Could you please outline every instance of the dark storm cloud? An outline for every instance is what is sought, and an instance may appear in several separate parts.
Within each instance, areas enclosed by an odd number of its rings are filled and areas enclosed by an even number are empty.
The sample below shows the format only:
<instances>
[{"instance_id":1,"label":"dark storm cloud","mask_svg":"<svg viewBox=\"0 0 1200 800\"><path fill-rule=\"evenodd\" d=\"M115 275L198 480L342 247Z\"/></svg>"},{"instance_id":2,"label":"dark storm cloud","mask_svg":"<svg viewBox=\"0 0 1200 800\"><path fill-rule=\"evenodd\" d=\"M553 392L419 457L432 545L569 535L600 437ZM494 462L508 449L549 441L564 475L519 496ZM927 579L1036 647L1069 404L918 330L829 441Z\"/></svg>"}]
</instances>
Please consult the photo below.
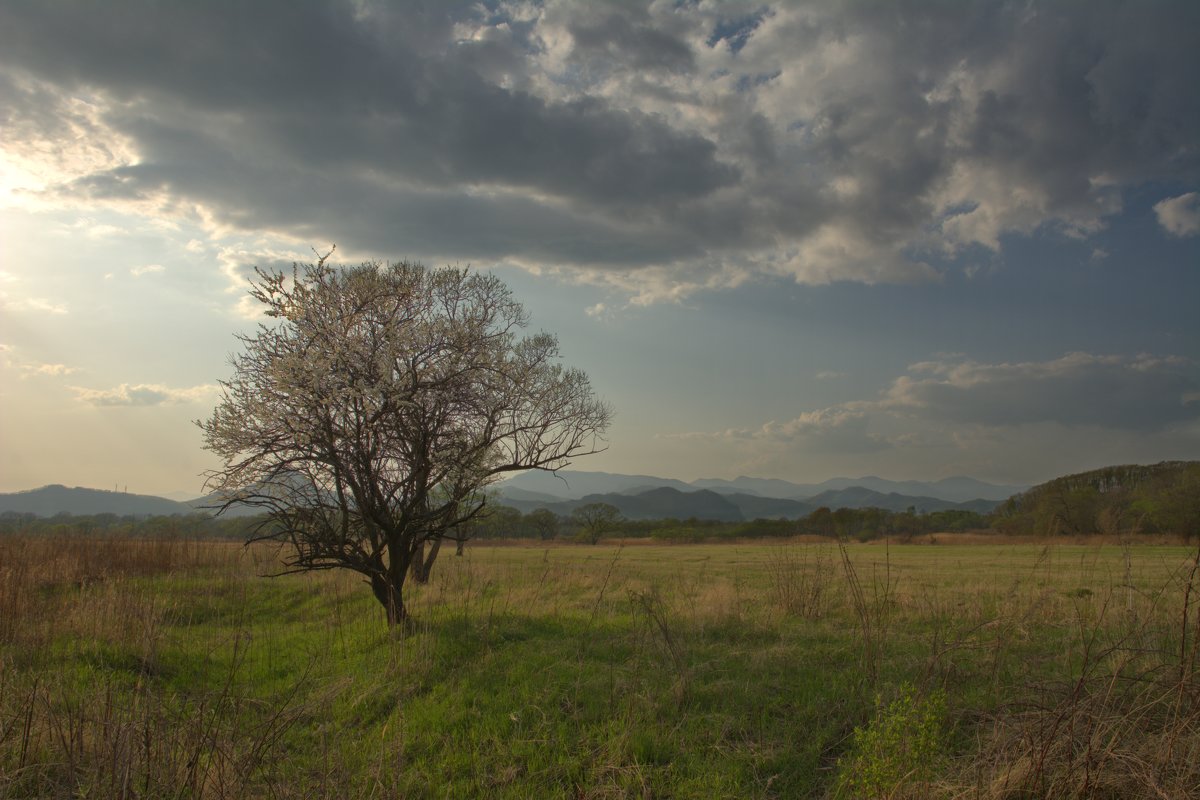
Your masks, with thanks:
<instances>
[{"instance_id":1,"label":"dark storm cloud","mask_svg":"<svg viewBox=\"0 0 1200 800\"><path fill-rule=\"evenodd\" d=\"M7 140L66 140L63 126L128 140L134 162L84 170L58 191L179 206L201 203L217 222L257 231L268 229L406 254L427 248L448 258L503 259L627 272L641 266L670 267L676 280L700 285L720 271L788 273L805 282L927 280L940 260L981 246L999 251L1001 235L1051 229L1086 238L1121 209L1127 189L1171 180L1160 200L1194 191L1200 179L1200 103L1192 83L1200 68L1200 3L915 3L654 5L624 3L510 7L503 3L112 3L23 3L0 6L0 89Z\"/></svg>"},{"instance_id":2,"label":"dark storm cloud","mask_svg":"<svg viewBox=\"0 0 1200 800\"><path fill-rule=\"evenodd\" d=\"M289 169L285 166L243 161L206 143L192 151L209 153L201 165L146 163L95 173L65 185L59 192L66 197L144 201L183 185L190 199L221 209L222 222L249 231L264 229L288 230L309 241L338 240L360 251L437 259L448 257L477 261L510 258L630 267L700 254L699 249L670 228L651 230L633 223L622 224L598 215L577 214L521 196L499 198L441 189L435 186L395 186L373 181L351 181L319 171Z\"/></svg>"},{"instance_id":3,"label":"dark storm cloud","mask_svg":"<svg viewBox=\"0 0 1200 800\"><path fill-rule=\"evenodd\" d=\"M407 18L389 20L395 26L381 31L375 18L354 16L351 5L285 4L274 13L261 4L161 6L119 3L112 7L29 4L0 11L0 45L7 63L58 85L65 92L96 92L113 96L125 106L110 113L107 121L147 151L142 161L173 173L172 190L186 195L203 184L180 180L189 170L207 170L213 138L225 138L227 147L304 171L329 170L328 178L357 184L365 171L392 180L444 186L491 184L532 190L586 204L649 205L704 194L735 181L737 170L716 160L716 145L694 134L675 130L648 114L614 110L600 99L584 97L554 104L527 93L499 87L459 63L452 51L416 59L407 46L417 36Z\"/></svg>"},{"instance_id":4,"label":"dark storm cloud","mask_svg":"<svg viewBox=\"0 0 1200 800\"><path fill-rule=\"evenodd\" d=\"M689 70L695 66L694 57L688 43L667 32L655 29L645 13L630 13L627 7L606 8L598 19L576 19L567 26L574 43L576 59L606 62L612 67L656 70L679 71Z\"/></svg>"}]
</instances>

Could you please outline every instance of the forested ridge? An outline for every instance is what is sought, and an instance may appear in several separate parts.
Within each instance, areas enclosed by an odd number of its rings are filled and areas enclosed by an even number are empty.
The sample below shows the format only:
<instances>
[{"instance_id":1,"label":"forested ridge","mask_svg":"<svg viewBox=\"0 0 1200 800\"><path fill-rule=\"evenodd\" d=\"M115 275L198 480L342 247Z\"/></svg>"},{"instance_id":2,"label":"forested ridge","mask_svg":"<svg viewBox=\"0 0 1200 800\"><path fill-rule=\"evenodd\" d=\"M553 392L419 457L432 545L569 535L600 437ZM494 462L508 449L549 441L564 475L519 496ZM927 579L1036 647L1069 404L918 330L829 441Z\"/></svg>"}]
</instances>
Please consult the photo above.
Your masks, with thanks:
<instances>
[{"instance_id":1,"label":"forested ridge","mask_svg":"<svg viewBox=\"0 0 1200 800\"><path fill-rule=\"evenodd\" d=\"M994 526L1005 531L1026 531L1044 535L1083 535L1097 533L1174 533L1190 536L1200 534L1200 461L1169 461L1151 465L1129 465L1111 466L1058 478L1034 487L1003 502L995 513Z\"/></svg>"}]
</instances>

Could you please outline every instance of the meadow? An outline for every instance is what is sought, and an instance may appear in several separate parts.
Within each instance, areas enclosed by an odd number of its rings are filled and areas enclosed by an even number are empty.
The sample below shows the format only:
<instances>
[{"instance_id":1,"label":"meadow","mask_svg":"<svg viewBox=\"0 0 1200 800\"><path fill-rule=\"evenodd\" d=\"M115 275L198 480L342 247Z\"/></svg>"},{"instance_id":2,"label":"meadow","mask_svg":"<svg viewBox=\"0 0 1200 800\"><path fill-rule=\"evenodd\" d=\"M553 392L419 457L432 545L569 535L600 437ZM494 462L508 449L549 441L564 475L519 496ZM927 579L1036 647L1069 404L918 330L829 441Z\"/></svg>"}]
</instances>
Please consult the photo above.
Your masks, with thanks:
<instances>
[{"instance_id":1,"label":"meadow","mask_svg":"<svg viewBox=\"0 0 1200 800\"><path fill-rule=\"evenodd\" d=\"M413 626L390 632L370 591L354 575L331 572L268 578L280 556L273 548L189 539L148 540L6 536L0 540L0 798L543 798L776 798L879 797L1002 798L1180 798L1200 795L1200 583L1196 547L1129 540L1046 541L944 534L903 545L820 540L706 544L470 544L461 557L443 553L427 585L409 587Z\"/></svg>"}]
</instances>

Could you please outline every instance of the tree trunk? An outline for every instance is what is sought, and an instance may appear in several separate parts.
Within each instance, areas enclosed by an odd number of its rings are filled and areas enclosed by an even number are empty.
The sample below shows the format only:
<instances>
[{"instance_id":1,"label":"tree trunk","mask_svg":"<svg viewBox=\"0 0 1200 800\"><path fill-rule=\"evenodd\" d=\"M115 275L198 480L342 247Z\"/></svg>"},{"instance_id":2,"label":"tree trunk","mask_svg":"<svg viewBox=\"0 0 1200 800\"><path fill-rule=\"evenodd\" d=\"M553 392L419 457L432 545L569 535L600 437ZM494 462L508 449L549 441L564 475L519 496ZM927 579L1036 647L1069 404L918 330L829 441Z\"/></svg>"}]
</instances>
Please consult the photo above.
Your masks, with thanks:
<instances>
[{"instance_id":1,"label":"tree trunk","mask_svg":"<svg viewBox=\"0 0 1200 800\"><path fill-rule=\"evenodd\" d=\"M381 557L377 557L373 565L374 569L370 575L370 582L374 595L384 608L389 627L394 627L408 621L408 612L403 600L403 587L413 560L413 554L397 540L389 539L386 567Z\"/></svg>"},{"instance_id":2,"label":"tree trunk","mask_svg":"<svg viewBox=\"0 0 1200 800\"><path fill-rule=\"evenodd\" d=\"M466 540L464 538L460 538L456 540L456 549L455 556L462 556L464 551L465 543Z\"/></svg>"},{"instance_id":3,"label":"tree trunk","mask_svg":"<svg viewBox=\"0 0 1200 800\"><path fill-rule=\"evenodd\" d=\"M434 563L437 557L442 542L442 538L434 538L431 543L427 555L424 543L419 545L412 559L411 567L413 579L422 584L427 583Z\"/></svg>"},{"instance_id":4,"label":"tree trunk","mask_svg":"<svg viewBox=\"0 0 1200 800\"><path fill-rule=\"evenodd\" d=\"M402 591L403 579L398 585L394 585L391 575L376 574L371 575L371 586L374 594L384 608L389 627L393 627L406 621L408 614L403 602Z\"/></svg>"}]
</instances>

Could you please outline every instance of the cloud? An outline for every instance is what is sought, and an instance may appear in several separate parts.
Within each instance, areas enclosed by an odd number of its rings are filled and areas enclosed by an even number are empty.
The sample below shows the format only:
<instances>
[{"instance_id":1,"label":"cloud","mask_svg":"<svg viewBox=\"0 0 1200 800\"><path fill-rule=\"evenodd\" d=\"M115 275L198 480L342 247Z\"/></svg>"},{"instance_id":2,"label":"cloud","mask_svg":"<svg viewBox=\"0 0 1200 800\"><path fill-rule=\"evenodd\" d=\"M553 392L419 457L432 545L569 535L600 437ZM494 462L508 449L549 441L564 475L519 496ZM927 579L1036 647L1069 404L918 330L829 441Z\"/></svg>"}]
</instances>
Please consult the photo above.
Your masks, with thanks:
<instances>
[{"instance_id":1,"label":"cloud","mask_svg":"<svg viewBox=\"0 0 1200 800\"><path fill-rule=\"evenodd\" d=\"M1052 361L990 364L967 360L935 361L916 364L893 382L879 408L939 421L1004 426L1044 423L1149 432L1161 431L1173 425L1200 419L1200 405L1188 400L1200 387L1196 364L1183 358L1142 355L1133 357L1071 353Z\"/></svg>"},{"instance_id":2,"label":"cloud","mask_svg":"<svg viewBox=\"0 0 1200 800\"><path fill-rule=\"evenodd\" d=\"M148 274L164 272L166 268L160 264L150 264L131 268L130 269L130 274L136 278Z\"/></svg>"},{"instance_id":3,"label":"cloud","mask_svg":"<svg viewBox=\"0 0 1200 800\"><path fill-rule=\"evenodd\" d=\"M870 453L888 449L891 445L885 437L869 431L871 404L852 402L804 413L786 422L769 421L758 428L734 428L713 432L694 432L663 435L663 439L695 440L755 447L763 445L797 447L813 452Z\"/></svg>"},{"instance_id":4,"label":"cloud","mask_svg":"<svg viewBox=\"0 0 1200 800\"><path fill-rule=\"evenodd\" d=\"M1078 468L1079 463L1102 463L1192 452L1200 437L1200 380L1195 362L1178 357L1116 356L1070 353L1056 359L1035 362L985 363L954 355L912 365L876 397L852 400L753 427L659 435L663 448L682 447L711 458L714 449L734 464L774 469L793 468L819 455L825 463L864 466L861 457L869 454L873 470L890 466L900 473L918 468L931 474L952 474L976 469L988 472L1003 464L1040 476Z\"/></svg>"},{"instance_id":5,"label":"cloud","mask_svg":"<svg viewBox=\"0 0 1200 800\"><path fill-rule=\"evenodd\" d=\"M647 9L638 9L631 13L626 9L618 9L597 4L579 6L570 11L571 15L567 25L573 44L574 60L602 70L611 70L614 64L621 64L640 70L675 72L686 72L695 68L695 56L686 38L655 27L655 21Z\"/></svg>"},{"instance_id":6,"label":"cloud","mask_svg":"<svg viewBox=\"0 0 1200 800\"><path fill-rule=\"evenodd\" d=\"M6 343L0 343L0 366L18 371L22 379L38 376L48 376L55 377L68 375L79 371L78 368L59 363L30 363L17 356L18 348Z\"/></svg>"},{"instance_id":7,"label":"cloud","mask_svg":"<svg viewBox=\"0 0 1200 800\"><path fill-rule=\"evenodd\" d=\"M202 221L209 231L269 233L295 242L338 241L375 256L484 264L507 262L621 289L639 302L669 300L771 274L808 284L929 282L981 250L1003 253L1005 235L1051 234L1087 240L1123 208L1127 191L1157 180L1200 181L1200 101L1188 76L1200 72L1200 4L1037 6L996 2L899 5L807 3L435 4L419 15L387 3L261 3L220 9L209 4L9 4L0 11L0 97L8 152L39 169L42 202L98 203ZM1189 205L1158 206L1159 219L1176 236L1195 232Z\"/></svg>"},{"instance_id":8,"label":"cloud","mask_svg":"<svg viewBox=\"0 0 1200 800\"><path fill-rule=\"evenodd\" d=\"M113 389L101 390L74 386L70 387L75 394L78 401L90 405L102 407L121 406L153 406L201 401L215 394L220 388L214 385L202 385L185 388L173 388L157 384L138 384L132 385L123 383Z\"/></svg>"},{"instance_id":9,"label":"cloud","mask_svg":"<svg viewBox=\"0 0 1200 800\"><path fill-rule=\"evenodd\" d=\"M24 312L41 313L57 315L63 315L68 313L68 307L63 303L45 298L37 297L25 297L13 298L5 293L0 293L0 306L12 312Z\"/></svg>"},{"instance_id":10,"label":"cloud","mask_svg":"<svg viewBox=\"0 0 1200 800\"><path fill-rule=\"evenodd\" d=\"M1183 237L1191 236L1200 233L1200 194L1193 192L1162 200L1153 207L1159 223L1167 232L1174 236Z\"/></svg>"},{"instance_id":11,"label":"cloud","mask_svg":"<svg viewBox=\"0 0 1200 800\"><path fill-rule=\"evenodd\" d=\"M78 368L68 366L60 363L48 364L26 365L22 367L27 375L33 375L62 376L72 374L78 371Z\"/></svg>"}]
</instances>

